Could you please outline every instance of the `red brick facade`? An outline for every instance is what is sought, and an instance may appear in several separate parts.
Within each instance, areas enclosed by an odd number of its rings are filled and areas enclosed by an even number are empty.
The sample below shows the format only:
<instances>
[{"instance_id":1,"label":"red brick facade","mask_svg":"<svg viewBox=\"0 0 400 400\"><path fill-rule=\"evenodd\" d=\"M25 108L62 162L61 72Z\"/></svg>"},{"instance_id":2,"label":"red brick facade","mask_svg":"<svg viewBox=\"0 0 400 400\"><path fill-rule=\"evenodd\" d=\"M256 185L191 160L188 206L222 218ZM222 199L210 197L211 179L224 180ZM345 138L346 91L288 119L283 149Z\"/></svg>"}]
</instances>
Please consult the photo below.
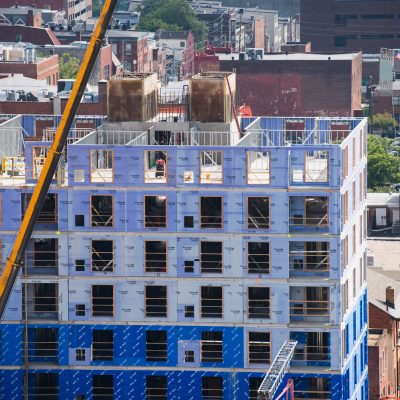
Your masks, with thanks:
<instances>
[{"instance_id":1,"label":"red brick facade","mask_svg":"<svg viewBox=\"0 0 400 400\"><path fill-rule=\"evenodd\" d=\"M399 385L400 379L399 372L400 352L397 346L400 325L400 321L394 318L388 313L370 303L369 304L369 329L382 329L387 331L387 338L381 341L377 349L369 349L369 358L368 362L369 372L369 391L370 389L369 399L373 400L377 400L381 397L392 395L399 395L399 393L396 394L396 389Z\"/></svg>"},{"instance_id":2,"label":"red brick facade","mask_svg":"<svg viewBox=\"0 0 400 400\"><path fill-rule=\"evenodd\" d=\"M44 59L40 59L36 62L30 63L8 62L0 62L0 75L17 74L22 74L27 77L34 79L47 80L48 84L52 85L56 85L57 83L59 72L58 55L54 55Z\"/></svg>"}]
</instances>

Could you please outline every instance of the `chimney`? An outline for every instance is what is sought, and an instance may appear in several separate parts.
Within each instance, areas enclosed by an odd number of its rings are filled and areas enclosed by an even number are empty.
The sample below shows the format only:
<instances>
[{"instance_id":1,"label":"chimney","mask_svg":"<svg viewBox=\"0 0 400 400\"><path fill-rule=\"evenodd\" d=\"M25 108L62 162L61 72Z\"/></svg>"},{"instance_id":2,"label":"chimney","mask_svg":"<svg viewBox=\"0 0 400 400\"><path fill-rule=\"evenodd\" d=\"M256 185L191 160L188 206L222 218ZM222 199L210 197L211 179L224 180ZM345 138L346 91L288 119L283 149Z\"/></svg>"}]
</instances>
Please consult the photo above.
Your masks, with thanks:
<instances>
[{"instance_id":1,"label":"chimney","mask_svg":"<svg viewBox=\"0 0 400 400\"><path fill-rule=\"evenodd\" d=\"M395 308L394 304L395 300L395 295L394 288L390 287L392 286L387 286L386 289L386 304L388 307Z\"/></svg>"},{"instance_id":2,"label":"chimney","mask_svg":"<svg viewBox=\"0 0 400 400\"><path fill-rule=\"evenodd\" d=\"M27 21L27 25L31 27L34 27L34 21L33 10L28 10Z\"/></svg>"}]
</instances>

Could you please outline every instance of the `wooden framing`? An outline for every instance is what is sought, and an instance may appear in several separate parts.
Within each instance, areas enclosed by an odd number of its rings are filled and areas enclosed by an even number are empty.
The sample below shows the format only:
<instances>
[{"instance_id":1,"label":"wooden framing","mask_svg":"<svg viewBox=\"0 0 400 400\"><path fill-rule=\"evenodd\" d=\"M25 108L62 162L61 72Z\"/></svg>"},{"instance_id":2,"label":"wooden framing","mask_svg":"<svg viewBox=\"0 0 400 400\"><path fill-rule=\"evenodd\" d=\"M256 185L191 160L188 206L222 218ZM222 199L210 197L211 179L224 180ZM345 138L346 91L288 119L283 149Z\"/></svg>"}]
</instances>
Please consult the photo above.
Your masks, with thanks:
<instances>
[{"instance_id":1,"label":"wooden framing","mask_svg":"<svg viewBox=\"0 0 400 400\"><path fill-rule=\"evenodd\" d=\"M347 223L348 219L348 192L346 191L341 195L342 211L342 225L344 225Z\"/></svg>"},{"instance_id":2,"label":"wooden framing","mask_svg":"<svg viewBox=\"0 0 400 400\"><path fill-rule=\"evenodd\" d=\"M201 286L200 289L200 316L201 318L205 318L216 319L214 318L222 319L224 314L224 293L223 286L216 286L210 285L208 286ZM208 288L217 288L221 290L221 297L219 298L203 298L203 289L207 289ZM217 309L221 308L221 313L205 311L204 312L203 308L207 308L208 307L217 308ZM212 301L220 302L220 305L209 305L202 302L208 302L214 302Z\"/></svg>"},{"instance_id":3,"label":"wooden framing","mask_svg":"<svg viewBox=\"0 0 400 400\"><path fill-rule=\"evenodd\" d=\"M144 225L145 228L166 228L168 225L168 199L167 195L144 195L143 209ZM163 216L148 216L146 210L146 199L149 198L164 198L165 200L165 215ZM157 224L159 225L153 225L154 223L150 221L149 223L148 218L159 218L162 220ZM162 221L163 217L165 219L164 224Z\"/></svg>"},{"instance_id":4,"label":"wooden framing","mask_svg":"<svg viewBox=\"0 0 400 400\"><path fill-rule=\"evenodd\" d=\"M115 263L114 260L115 260L114 253L114 242L113 240L105 239L107 240L101 239L91 239L90 242L91 246L90 247L90 262L91 272L114 272ZM95 252L100 258L102 253L101 253L97 251L94 251L93 244L93 242L102 242L100 241L107 242L111 242L111 246L112 250L111 255L112 255L111 262L111 270L107 269L110 268L107 264L103 270L97 270L93 268L94 266L93 253ZM110 263L109 261L108 264Z\"/></svg>"},{"instance_id":5,"label":"wooden framing","mask_svg":"<svg viewBox=\"0 0 400 400\"><path fill-rule=\"evenodd\" d=\"M144 272L149 273L149 272L158 273L163 273L168 272L168 243L167 241L155 240L145 240L144 243ZM148 262L152 261L158 263L163 262L164 260L147 260L147 258L148 254L157 255L165 254L165 268L161 270L158 269L148 270L147 265ZM152 253L147 251L147 244L150 243L155 243L153 242L164 243L165 245L165 253Z\"/></svg>"},{"instance_id":6,"label":"wooden framing","mask_svg":"<svg viewBox=\"0 0 400 400\"><path fill-rule=\"evenodd\" d=\"M115 288L114 284L108 284L104 285L100 284L93 284L95 285L91 285L91 317L114 317L115 305ZM95 306L94 301L96 298L93 295L93 291L94 287L111 287L112 289L111 306L111 313L108 311L104 311L99 314L94 314L95 310L94 311ZM110 297L99 297L96 299L106 301L105 300L110 300ZM103 304L99 306L102 307L109 307L109 305L107 304ZM100 305L95 305L98 306Z\"/></svg>"},{"instance_id":7,"label":"wooden framing","mask_svg":"<svg viewBox=\"0 0 400 400\"><path fill-rule=\"evenodd\" d=\"M252 230L255 229L257 230L270 229L270 197L268 196L247 196L246 201L247 205L246 210L246 225L248 230ZM267 203L268 209L268 216L264 216L264 215L257 217L250 217L249 214L250 199L266 199L268 204ZM257 222L252 220L256 218L261 220L261 227L257 227ZM254 222L251 222L255 226L250 227L250 220ZM264 221L266 218L267 222L265 223Z\"/></svg>"},{"instance_id":8,"label":"wooden framing","mask_svg":"<svg viewBox=\"0 0 400 400\"><path fill-rule=\"evenodd\" d=\"M289 265L290 271L299 271L316 273L317 272L329 272L330 268L330 243L326 241L306 241L302 242L290 242L289 246ZM308 257L313 256L323 258L319 263L311 263L311 267L309 267ZM317 247L325 244L326 249L317 249L314 251L309 250L307 246L312 243L315 243ZM292 250L290 246L293 243L303 243L303 251L296 250ZM296 263L300 256L302 259L302 264ZM321 265L325 268L317 269L316 267L322 266ZM298 264L300 267L299 269Z\"/></svg>"},{"instance_id":9,"label":"wooden framing","mask_svg":"<svg viewBox=\"0 0 400 400\"><path fill-rule=\"evenodd\" d=\"M90 182L95 183L114 183L114 150L104 149L90 149ZM107 160L106 163L106 168L99 168L97 164L98 164L98 157L96 157L96 166L94 169L94 155L98 152L102 152L107 156L103 157ZM99 177L94 179L94 175L93 175L95 171L99 171L100 169L107 170L111 170L111 177L103 176L99 173ZM108 165L108 159L111 154L111 169Z\"/></svg>"},{"instance_id":10,"label":"wooden framing","mask_svg":"<svg viewBox=\"0 0 400 400\"><path fill-rule=\"evenodd\" d=\"M106 227L107 228L114 227L114 214L115 210L114 203L114 195L112 194L91 194L90 197L90 225L93 229L93 227L98 228ZM111 216L109 216L108 220L106 219L104 223L100 220L100 224L96 224L93 219L93 217L97 217L100 219L104 218L103 217L107 218L108 216L107 215L103 215L97 212L97 215L93 213L94 206L93 205L93 198L95 197L111 197Z\"/></svg>"},{"instance_id":11,"label":"wooden framing","mask_svg":"<svg viewBox=\"0 0 400 400\"><path fill-rule=\"evenodd\" d=\"M146 318L168 318L168 287L165 285L145 285L144 296L144 312ZM161 297L148 297L147 293L147 289L151 287L156 287L165 288L165 298ZM152 311L148 310L148 307L154 308L152 307L163 308L164 306L165 310L163 311ZM155 305L156 304L151 304L153 300L155 301L159 300L160 301L164 300L165 304Z\"/></svg>"},{"instance_id":12,"label":"wooden framing","mask_svg":"<svg viewBox=\"0 0 400 400\"><path fill-rule=\"evenodd\" d=\"M223 196L200 196L199 208L200 222L199 220L200 225L200 229L223 229L224 225L224 206L223 202L224 198ZM219 216L203 216L201 210L202 212L202 199L207 199L209 198L219 198L221 201L221 215ZM220 225L215 227L205 226L202 225L209 225L213 223L202 222L203 218L220 218L221 220Z\"/></svg>"},{"instance_id":13,"label":"wooden framing","mask_svg":"<svg viewBox=\"0 0 400 400\"><path fill-rule=\"evenodd\" d=\"M353 214L356 208L356 183L354 180L352 183L352 210Z\"/></svg>"},{"instance_id":14,"label":"wooden framing","mask_svg":"<svg viewBox=\"0 0 400 400\"><path fill-rule=\"evenodd\" d=\"M346 269L348 265L349 261L348 252L348 235L346 235L342 242L342 246L343 262L343 269Z\"/></svg>"},{"instance_id":15,"label":"wooden framing","mask_svg":"<svg viewBox=\"0 0 400 400\"><path fill-rule=\"evenodd\" d=\"M223 184L224 180L223 178L224 170L224 154L222 150L212 150L208 151L204 150L200 151L199 160L200 161L199 166L199 178L200 184ZM221 158L221 171L209 172L203 171L203 168L206 164L203 165L203 159L207 157L213 159L214 155ZM215 182L212 178L212 174L216 175ZM202 177L204 173L205 177ZM209 175L207 178L207 173Z\"/></svg>"},{"instance_id":16,"label":"wooden framing","mask_svg":"<svg viewBox=\"0 0 400 400\"><path fill-rule=\"evenodd\" d=\"M223 249L224 242L222 241L202 241L202 239L199 243L200 253L200 273L222 274L224 269L224 247ZM204 243L219 243L221 246L221 252L219 253L209 253L203 252L202 248ZM209 268L203 268L203 263L210 263L219 262L221 266L219 271L217 271L213 268L215 270L210 271L206 270ZM216 258L220 255L221 260L219 261L211 260L213 261L204 261L203 259L203 255L207 255Z\"/></svg>"},{"instance_id":17,"label":"wooden framing","mask_svg":"<svg viewBox=\"0 0 400 400\"><path fill-rule=\"evenodd\" d=\"M270 364L271 362L271 351L272 347L271 340L271 332L267 331L248 331L247 334L247 364ZM266 361L262 361L257 359L254 361L251 356L252 353L251 348L252 346L261 347L259 348L265 347L268 349L267 352L267 357ZM268 335L268 341L262 342L264 341L251 340L250 336L253 334L264 334Z\"/></svg>"},{"instance_id":18,"label":"wooden framing","mask_svg":"<svg viewBox=\"0 0 400 400\"><path fill-rule=\"evenodd\" d=\"M352 255L354 256L356 252L356 245L357 241L356 230L356 224L353 224L352 231Z\"/></svg>"},{"instance_id":19,"label":"wooden framing","mask_svg":"<svg viewBox=\"0 0 400 400\"><path fill-rule=\"evenodd\" d=\"M168 183L168 150L144 150L144 178L143 176L144 183L152 183L157 184L164 183ZM149 168L149 153L164 153L164 167L163 171L157 169L157 160L155 160L154 170ZM148 177L149 172L154 173L154 178ZM163 176L159 180L157 175L162 172Z\"/></svg>"},{"instance_id":20,"label":"wooden framing","mask_svg":"<svg viewBox=\"0 0 400 400\"><path fill-rule=\"evenodd\" d=\"M263 286L258 286L256 287L247 287L247 319L271 319L271 288ZM267 296L268 298L259 299L250 297L250 291L258 289L262 289L266 290ZM258 311L258 308L264 308L268 311L264 314ZM261 302L261 306L256 303ZM257 311L253 311L253 309L256 310ZM265 305L262 304L265 303Z\"/></svg>"},{"instance_id":21,"label":"wooden framing","mask_svg":"<svg viewBox=\"0 0 400 400\"><path fill-rule=\"evenodd\" d=\"M49 150L51 146L33 146L32 149L32 178L34 179L38 179L42 170L46 158Z\"/></svg>"},{"instance_id":22,"label":"wooden framing","mask_svg":"<svg viewBox=\"0 0 400 400\"><path fill-rule=\"evenodd\" d=\"M262 151L246 150L246 181L248 185L266 185L270 184L271 180L271 163L270 152L268 151ZM266 181L267 182L263 182L261 178L259 183L250 183L249 181L250 171L250 167L249 163L250 159L249 156L251 153L260 154L264 157L266 157L267 161L267 168L265 171L261 170L257 170L251 173L256 175L256 177L259 175L263 176L264 173L267 176ZM263 152L267 155L264 156ZM258 159L258 157L255 158Z\"/></svg>"},{"instance_id":23,"label":"wooden framing","mask_svg":"<svg viewBox=\"0 0 400 400\"><path fill-rule=\"evenodd\" d=\"M250 274L269 274L270 272L270 259L271 255L270 248L270 242L268 241L248 241L246 247L246 257L247 273ZM259 253L250 253L249 245L252 244L258 244L256 243L266 244L268 247L268 253L263 254ZM251 268L249 267L250 263L259 263L264 264L267 266L265 268L260 271L251 271ZM250 261L251 256L261 257L265 256L267 259L267 261L255 261L257 260Z\"/></svg>"},{"instance_id":24,"label":"wooden framing","mask_svg":"<svg viewBox=\"0 0 400 400\"><path fill-rule=\"evenodd\" d=\"M352 168L355 168L356 162L356 139L357 138L353 137L352 144Z\"/></svg>"}]
</instances>

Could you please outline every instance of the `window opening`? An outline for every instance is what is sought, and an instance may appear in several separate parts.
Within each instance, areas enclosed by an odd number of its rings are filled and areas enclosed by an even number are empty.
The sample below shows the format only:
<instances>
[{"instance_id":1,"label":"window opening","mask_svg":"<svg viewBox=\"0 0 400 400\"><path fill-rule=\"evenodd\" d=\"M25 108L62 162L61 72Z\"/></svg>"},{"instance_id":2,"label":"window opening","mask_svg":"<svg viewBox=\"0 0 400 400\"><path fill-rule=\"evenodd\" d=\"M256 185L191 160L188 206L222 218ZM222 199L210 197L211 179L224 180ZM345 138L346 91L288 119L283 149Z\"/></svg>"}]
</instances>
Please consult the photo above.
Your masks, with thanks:
<instances>
[{"instance_id":1,"label":"window opening","mask_svg":"<svg viewBox=\"0 0 400 400\"><path fill-rule=\"evenodd\" d=\"M192 305L186 305L185 308L185 318L194 318L194 306Z\"/></svg>"},{"instance_id":2,"label":"window opening","mask_svg":"<svg viewBox=\"0 0 400 400\"><path fill-rule=\"evenodd\" d=\"M145 196L145 227L167 227L167 196Z\"/></svg>"},{"instance_id":3,"label":"window opening","mask_svg":"<svg viewBox=\"0 0 400 400\"><path fill-rule=\"evenodd\" d=\"M146 361L167 361L167 331L155 331L147 330L146 333Z\"/></svg>"},{"instance_id":4,"label":"window opening","mask_svg":"<svg viewBox=\"0 0 400 400\"><path fill-rule=\"evenodd\" d=\"M201 318L223 318L223 294L222 287L207 286L205 287L201 287Z\"/></svg>"},{"instance_id":5,"label":"window opening","mask_svg":"<svg viewBox=\"0 0 400 400\"><path fill-rule=\"evenodd\" d=\"M145 272L167 272L167 241L145 241Z\"/></svg>"},{"instance_id":6,"label":"window opening","mask_svg":"<svg viewBox=\"0 0 400 400\"><path fill-rule=\"evenodd\" d=\"M155 375L147 375L146 378L146 400L167 400L167 376Z\"/></svg>"},{"instance_id":7,"label":"window opening","mask_svg":"<svg viewBox=\"0 0 400 400\"><path fill-rule=\"evenodd\" d=\"M248 354L250 364L263 364L270 363L271 357L271 349L270 332L248 332L248 336L249 356Z\"/></svg>"},{"instance_id":8,"label":"window opening","mask_svg":"<svg viewBox=\"0 0 400 400\"><path fill-rule=\"evenodd\" d=\"M250 274L255 274L270 273L270 251L268 242L247 242L247 272Z\"/></svg>"},{"instance_id":9,"label":"window opening","mask_svg":"<svg viewBox=\"0 0 400 400\"><path fill-rule=\"evenodd\" d=\"M328 197L322 197L305 198L305 219L306 225L317 226L323 227L328 225Z\"/></svg>"},{"instance_id":10,"label":"window opening","mask_svg":"<svg viewBox=\"0 0 400 400\"><path fill-rule=\"evenodd\" d=\"M91 195L91 227L113 227L113 195Z\"/></svg>"},{"instance_id":11,"label":"window opening","mask_svg":"<svg viewBox=\"0 0 400 400\"><path fill-rule=\"evenodd\" d=\"M223 381L222 377L203 376L202 379L202 400L223 400Z\"/></svg>"},{"instance_id":12,"label":"window opening","mask_svg":"<svg viewBox=\"0 0 400 400\"><path fill-rule=\"evenodd\" d=\"M86 359L86 350L84 349L76 349L75 356L76 361L85 361Z\"/></svg>"},{"instance_id":13,"label":"window opening","mask_svg":"<svg viewBox=\"0 0 400 400\"><path fill-rule=\"evenodd\" d=\"M201 241L201 252L200 259L201 273L222 273L222 263L223 257L222 250L223 242L217 242Z\"/></svg>"},{"instance_id":14,"label":"window opening","mask_svg":"<svg viewBox=\"0 0 400 400\"><path fill-rule=\"evenodd\" d=\"M263 378L253 377L249 377L249 400L258 400L258 390L261 385Z\"/></svg>"},{"instance_id":15,"label":"window opening","mask_svg":"<svg viewBox=\"0 0 400 400\"><path fill-rule=\"evenodd\" d=\"M91 165L91 169L90 174L91 182L95 182L108 183L113 182L114 178L114 165L113 159L114 157L113 150L90 150Z\"/></svg>"},{"instance_id":16,"label":"window opening","mask_svg":"<svg viewBox=\"0 0 400 400\"><path fill-rule=\"evenodd\" d=\"M76 316L84 316L86 315L86 311L85 304L76 304L75 308L75 312Z\"/></svg>"},{"instance_id":17,"label":"window opening","mask_svg":"<svg viewBox=\"0 0 400 400\"><path fill-rule=\"evenodd\" d=\"M145 311L146 317L167 317L167 286L145 286Z\"/></svg>"},{"instance_id":18,"label":"window opening","mask_svg":"<svg viewBox=\"0 0 400 400\"><path fill-rule=\"evenodd\" d=\"M270 156L269 152L247 151L247 184L270 184Z\"/></svg>"},{"instance_id":19,"label":"window opening","mask_svg":"<svg viewBox=\"0 0 400 400\"><path fill-rule=\"evenodd\" d=\"M58 373L34 373L35 383L35 399L40 399L59 400L58 386L59 388L58 379Z\"/></svg>"},{"instance_id":20,"label":"window opening","mask_svg":"<svg viewBox=\"0 0 400 400\"><path fill-rule=\"evenodd\" d=\"M114 334L113 330L92 330L92 361L113 361L114 357Z\"/></svg>"},{"instance_id":21,"label":"window opening","mask_svg":"<svg viewBox=\"0 0 400 400\"><path fill-rule=\"evenodd\" d=\"M200 228L209 228L218 229L223 227L222 206L222 197L201 197L200 212L201 216L200 217Z\"/></svg>"},{"instance_id":22,"label":"window opening","mask_svg":"<svg viewBox=\"0 0 400 400\"><path fill-rule=\"evenodd\" d=\"M92 394L93 392L92 400L114 400L114 379L113 375L105 375L92 375Z\"/></svg>"},{"instance_id":23,"label":"window opening","mask_svg":"<svg viewBox=\"0 0 400 400\"><path fill-rule=\"evenodd\" d=\"M92 316L97 317L97 316L110 317L114 316L114 289L113 285L92 285Z\"/></svg>"},{"instance_id":24,"label":"window opening","mask_svg":"<svg viewBox=\"0 0 400 400\"><path fill-rule=\"evenodd\" d=\"M200 151L200 183L205 184L216 184L223 183L223 151Z\"/></svg>"},{"instance_id":25,"label":"window opening","mask_svg":"<svg viewBox=\"0 0 400 400\"><path fill-rule=\"evenodd\" d=\"M202 332L201 347L201 362L223 362L223 333L214 331L209 331L205 332Z\"/></svg>"},{"instance_id":26,"label":"window opening","mask_svg":"<svg viewBox=\"0 0 400 400\"><path fill-rule=\"evenodd\" d=\"M91 270L94 272L113 272L114 268L114 261L113 240L91 240Z\"/></svg>"},{"instance_id":27,"label":"window opening","mask_svg":"<svg viewBox=\"0 0 400 400\"><path fill-rule=\"evenodd\" d=\"M163 151L147 150L145 153L144 179L144 183L167 183L167 152Z\"/></svg>"},{"instance_id":28,"label":"window opening","mask_svg":"<svg viewBox=\"0 0 400 400\"><path fill-rule=\"evenodd\" d=\"M312 183L313 182L328 182L328 171L329 151L322 151L310 150L305 152L305 156L304 181Z\"/></svg>"},{"instance_id":29,"label":"window opening","mask_svg":"<svg viewBox=\"0 0 400 400\"><path fill-rule=\"evenodd\" d=\"M248 287L248 318L270 318L270 289L263 287Z\"/></svg>"},{"instance_id":30,"label":"window opening","mask_svg":"<svg viewBox=\"0 0 400 400\"><path fill-rule=\"evenodd\" d=\"M186 350L185 353L185 363L190 363L195 362L195 354L193 350Z\"/></svg>"},{"instance_id":31,"label":"window opening","mask_svg":"<svg viewBox=\"0 0 400 400\"><path fill-rule=\"evenodd\" d=\"M57 202L58 196L54 193L48 193L45 198L44 202L38 217L36 221L36 225L45 224L53 224L58 225L58 217ZM21 193L21 219L23 219L30 200L33 194L30 193ZM41 227L36 226L37 229Z\"/></svg>"},{"instance_id":32,"label":"window opening","mask_svg":"<svg viewBox=\"0 0 400 400\"><path fill-rule=\"evenodd\" d=\"M247 221L248 229L269 229L269 197L248 197L247 200L248 204L247 211Z\"/></svg>"}]
</instances>

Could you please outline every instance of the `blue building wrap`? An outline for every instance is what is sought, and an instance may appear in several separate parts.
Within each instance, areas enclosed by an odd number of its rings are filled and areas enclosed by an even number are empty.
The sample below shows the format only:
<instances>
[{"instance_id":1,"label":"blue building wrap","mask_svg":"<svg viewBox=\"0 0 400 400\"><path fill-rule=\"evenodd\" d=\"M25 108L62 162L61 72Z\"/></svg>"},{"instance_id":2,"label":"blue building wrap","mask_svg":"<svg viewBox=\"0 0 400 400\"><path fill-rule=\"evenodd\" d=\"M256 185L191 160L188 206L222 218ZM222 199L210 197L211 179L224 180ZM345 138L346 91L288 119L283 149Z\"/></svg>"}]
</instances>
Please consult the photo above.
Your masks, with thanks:
<instances>
[{"instance_id":1,"label":"blue building wrap","mask_svg":"<svg viewBox=\"0 0 400 400\"><path fill-rule=\"evenodd\" d=\"M242 118L243 135L220 123L220 132L188 129L179 131L170 123L169 144L158 139L167 126L149 128L93 120L93 130L70 141L25 255L25 261L0 324L0 400L26 399L107 400L143 399L154 400L256 400L258 387L276 354L287 339L298 341L289 371L277 392L284 388L289 378L294 380L295 399L368 400L366 256L366 120L354 118L253 118ZM0 230L2 264L10 251L21 218L51 142L30 140L22 142L24 166L19 173L0 176L2 214ZM22 117L19 122L27 135L34 136L35 117ZM210 133L220 138L210 141Z\"/></svg>"}]
</instances>

